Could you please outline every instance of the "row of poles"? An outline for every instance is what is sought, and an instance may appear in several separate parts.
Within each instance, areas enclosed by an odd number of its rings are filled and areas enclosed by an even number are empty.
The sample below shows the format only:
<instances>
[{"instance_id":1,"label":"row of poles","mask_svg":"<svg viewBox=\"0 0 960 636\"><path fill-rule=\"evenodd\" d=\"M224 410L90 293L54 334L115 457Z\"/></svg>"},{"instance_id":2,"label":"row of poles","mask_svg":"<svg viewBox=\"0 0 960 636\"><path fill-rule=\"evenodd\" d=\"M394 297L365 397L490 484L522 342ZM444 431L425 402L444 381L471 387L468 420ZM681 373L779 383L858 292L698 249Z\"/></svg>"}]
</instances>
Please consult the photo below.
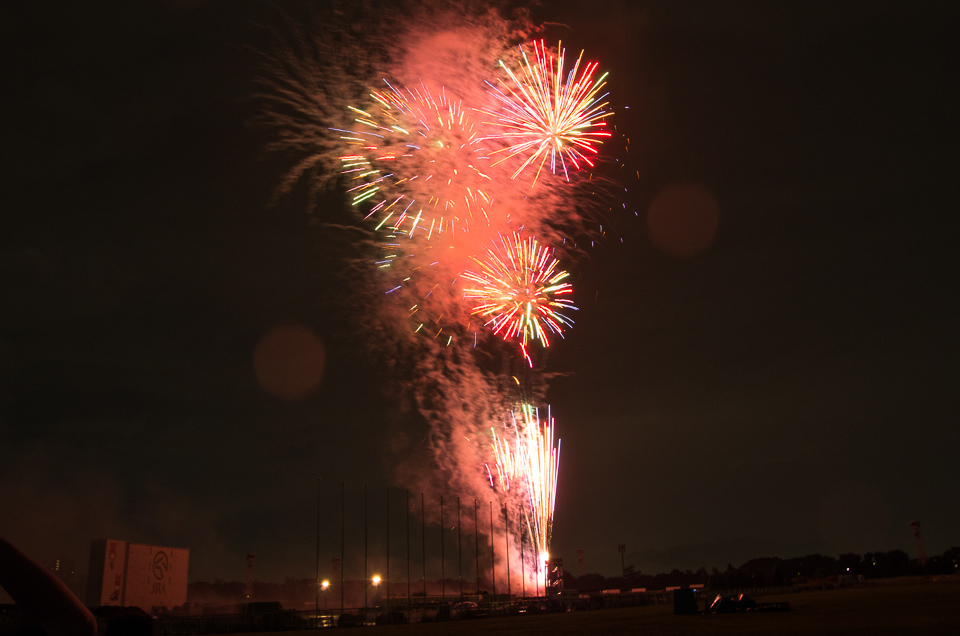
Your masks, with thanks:
<instances>
[{"instance_id":1,"label":"row of poles","mask_svg":"<svg viewBox=\"0 0 960 636\"><path fill-rule=\"evenodd\" d=\"M345 482L341 482L341 532L339 569L340 583L340 613L344 614L345 529ZM390 609L390 584L391 580L390 565L390 489L387 487L386 512L386 568L384 580L386 587L386 611ZM412 593L410 540L410 491L406 490L406 554L407 604L411 605ZM317 496L316 579L317 583L316 610L319 613L320 577L321 485L318 477ZM444 498L440 495L440 533L441 597L446 600ZM367 593L369 573L368 562L368 528L367 485L364 486L364 608L368 605ZM427 596L425 496L421 492L421 520L422 578L424 600ZM507 588L507 593L511 594L509 517L507 506L503 505L500 510L503 519ZM496 596L495 537L493 503L488 501L490 518L490 554L492 589ZM462 542L461 521L462 515L461 498L457 496L457 531L458 535L459 597L463 598ZM480 589L479 501L474 498L474 525L477 593ZM521 594L526 597L525 580L525 562L523 540L520 544L521 578ZM539 595L539 578L535 576L538 597ZM519 511L520 519L523 512L521 507Z\"/></svg>"}]
</instances>

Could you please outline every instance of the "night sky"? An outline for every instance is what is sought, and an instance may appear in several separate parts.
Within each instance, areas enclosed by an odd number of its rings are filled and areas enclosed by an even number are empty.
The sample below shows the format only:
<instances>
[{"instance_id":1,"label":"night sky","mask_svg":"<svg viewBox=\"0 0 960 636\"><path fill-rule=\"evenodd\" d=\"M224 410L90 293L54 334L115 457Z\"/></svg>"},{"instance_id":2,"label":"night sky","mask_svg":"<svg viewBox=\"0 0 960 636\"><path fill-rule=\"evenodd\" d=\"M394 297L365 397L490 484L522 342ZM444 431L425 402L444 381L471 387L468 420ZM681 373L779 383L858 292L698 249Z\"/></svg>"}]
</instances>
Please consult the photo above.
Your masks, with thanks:
<instances>
[{"instance_id":1,"label":"night sky","mask_svg":"<svg viewBox=\"0 0 960 636\"><path fill-rule=\"evenodd\" d=\"M576 549L583 549L586 572L619 574L618 544L627 544L626 563L646 572L740 564L751 557L902 549L915 556L909 521L921 521L928 555L960 544L957 299L955 222L958 161L955 139L957 11L951 3L551 2L535 13L549 38L586 53L608 71L618 130L630 138L622 209L574 272L577 325L549 354L550 401L563 442L553 550L576 572ZM306 15L308 2L157 0L102 4L34 2L0 8L2 208L0 242L0 533L45 564L66 556L85 572L90 539L108 537L191 549L191 580L243 580L247 553L256 553L260 580L313 576L319 477L323 564L339 552L340 486L346 484L349 532L358 533L365 483L371 515L380 519L392 469L391 428L396 412L381 365L359 345L341 259L351 237L324 224L346 218L335 192L312 207L305 187L270 203L290 158L264 152L272 132L256 125L257 49L268 45L265 26ZM716 204L718 225L691 249L671 248L657 232L657 199L665 192L691 191ZM313 333L320 344L296 350L306 373L324 371L315 390L269 390L270 337ZM390 505L398 511L404 493L394 490Z\"/></svg>"}]
</instances>

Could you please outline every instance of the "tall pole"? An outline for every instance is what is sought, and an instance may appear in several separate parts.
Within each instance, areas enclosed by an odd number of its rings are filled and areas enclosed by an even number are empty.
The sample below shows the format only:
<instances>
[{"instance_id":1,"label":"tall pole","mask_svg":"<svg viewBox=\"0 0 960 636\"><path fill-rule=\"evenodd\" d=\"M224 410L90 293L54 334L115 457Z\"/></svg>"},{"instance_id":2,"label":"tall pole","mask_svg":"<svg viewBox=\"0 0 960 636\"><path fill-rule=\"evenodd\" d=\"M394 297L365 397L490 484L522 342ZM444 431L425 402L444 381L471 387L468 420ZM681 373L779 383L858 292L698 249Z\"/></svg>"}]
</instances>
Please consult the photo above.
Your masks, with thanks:
<instances>
[{"instance_id":1,"label":"tall pole","mask_svg":"<svg viewBox=\"0 0 960 636\"><path fill-rule=\"evenodd\" d=\"M509 531L509 527L508 508L506 504L503 505L504 523L505 545L505 556L507 572L507 578L508 588L507 592L508 600L512 593L512 589L510 577L510 554Z\"/></svg>"},{"instance_id":2,"label":"tall pole","mask_svg":"<svg viewBox=\"0 0 960 636\"><path fill-rule=\"evenodd\" d=\"M252 602L253 598L252 592L253 586L253 571L255 555L253 554L247 554L247 582L245 595L248 602Z\"/></svg>"},{"instance_id":3,"label":"tall pole","mask_svg":"<svg viewBox=\"0 0 960 636\"><path fill-rule=\"evenodd\" d=\"M421 521L422 555L422 574L423 586L424 602L426 602L427 590L426 567L425 542L425 497L423 491L421 494Z\"/></svg>"},{"instance_id":4,"label":"tall pole","mask_svg":"<svg viewBox=\"0 0 960 636\"><path fill-rule=\"evenodd\" d=\"M533 582L537 587L537 596L540 596L540 553L538 552L534 555L533 566L534 567L533 574ZM545 596L546 594L547 590L543 590Z\"/></svg>"},{"instance_id":5,"label":"tall pole","mask_svg":"<svg viewBox=\"0 0 960 636\"><path fill-rule=\"evenodd\" d=\"M490 537L491 571L494 598L497 594L496 587L495 563L494 540L494 520L492 508L492 501L488 502L490 517L490 528L491 532Z\"/></svg>"},{"instance_id":6,"label":"tall pole","mask_svg":"<svg viewBox=\"0 0 960 636\"><path fill-rule=\"evenodd\" d=\"M461 521L461 513L460 498L458 495L457 500L457 519L458 541L458 566L459 586L460 590L459 592L460 600L463 601L463 582L462 559L462 544Z\"/></svg>"},{"instance_id":7,"label":"tall pole","mask_svg":"<svg viewBox=\"0 0 960 636\"><path fill-rule=\"evenodd\" d=\"M522 597L525 597L525 563L523 541L523 536L521 531L520 543L521 561L521 573L522 593ZM520 509L518 520L522 520L522 507Z\"/></svg>"},{"instance_id":8,"label":"tall pole","mask_svg":"<svg viewBox=\"0 0 960 636\"><path fill-rule=\"evenodd\" d=\"M320 557L319 555L320 549L320 479L318 476L317 483L317 515L316 538L316 575L315 582L316 588L315 611L315 618L319 616L320 574L319 576L320 562Z\"/></svg>"},{"instance_id":9,"label":"tall pole","mask_svg":"<svg viewBox=\"0 0 960 636\"><path fill-rule=\"evenodd\" d=\"M407 603L408 609L411 604L411 594L410 571L410 517L409 490L406 490L406 537L407 559Z\"/></svg>"},{"instance_id":10,"label":"tall pole","mask_svg":"<svg viewBox=\"0 0 960 636\"><path fill-rule=\"evenodd\" d=\"M478 503L475 498L475 549L476 571L476 584L478 597L480 593L480 570L479 547L479 535L478 512Z\"/></svg>"},{"instance_id":11,"label":"tall pole","mask_svg":"<svg viewBox=\"0 0 960 636\"><path fill-rule=\"evenodd\" d=\"M342 616L344 612L344 571L345 563L344 559L345 541L345 482L341 481L341 533L340 560L339 567L340 573L340 615Z\"/></svg>"},{"instance_id":12,"label":"tall pole","mask_svg":"<svg viewBox=\"0 0 960 636\"><path fill-rule=\"evenodd\" d=\"M440 536L441 542L441 572L442 594L442 601L445 601L445 560L444 537L444 516L443 497L441 494L440 499L440 524L441 532Z\"/></svg>"},{"instance_id":13,"label":"tall pole","mask_svg":"<svg viewBox=\"0 0 960 636\"><path fill-rule=\"evenodd\" d=\"M364 583L363 587L364 591L364 608L368 607L367 589L368 567L368 540L367 531L368 527L367 492L367 485L364 483Z\"/></svg>"},{"instance_id":14,"label":"tall pole","mask_svg":"<svg viewBox=\"0 0 960 636\"><path fill-rule=\"evenodd\" d=\"M541 554L537 548L535 551L535 578L536 594L539 598L540 594L540 576ZM545 594L545 588L544 590L544 596Z\"/></svg>"},{"instance_id":15,"label":"tall pole","mask_svg":"<svg viewBox=\"0 0 960 636\"><path fill-rule=\"evenodd\" d=\"M390 524L389 487L386 488L386 529L387 533L386 552L386 574L384 584L385 584L386 598L386 607L388 614L390 607L390 585L391 581L390 572Z\"/></svg>"},{"instance_id":16,"label":"tall pole","mask_svg":"<svg viewBox=\"0 0 960 636\"><path fill-rule=\"evenodd\" d=\"M921 531L920 522L915 520L910 522L911 528L915 538L918 555L918 562L921 568L925 568L927 560L927 556L925 552Z\"/></svg>"},{"instance_id":17,"label":"tall pole","mask_svg":"<svg viewBox=\"0 0 960 636\"><path fill-rule=\"evenodd\" d=\"M540 580L540 556L538 551L535 555L535 584L536 594L539 598L540 594L540 585L539 587Z\"/></svg>"}]
</instances>

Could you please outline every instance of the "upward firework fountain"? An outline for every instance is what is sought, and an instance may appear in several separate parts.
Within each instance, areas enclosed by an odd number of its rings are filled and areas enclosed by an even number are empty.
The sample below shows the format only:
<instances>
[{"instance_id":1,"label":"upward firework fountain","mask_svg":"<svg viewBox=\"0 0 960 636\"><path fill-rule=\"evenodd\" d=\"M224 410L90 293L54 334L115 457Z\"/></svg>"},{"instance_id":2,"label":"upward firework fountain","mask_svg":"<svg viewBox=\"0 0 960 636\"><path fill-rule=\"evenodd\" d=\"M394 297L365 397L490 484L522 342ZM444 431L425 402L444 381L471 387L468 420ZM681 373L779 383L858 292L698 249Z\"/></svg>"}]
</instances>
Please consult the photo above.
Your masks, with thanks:
<instances>
[{"instance_id":1,"label":"upward firework fountain","mask_svg":"<svg viewBox=\"0 0 960 636\"><path fill-rule=\"evenodd\" d=\"M518 491L523 501L524 524L529 542L533 546L538 575L542 569L545 577L549 553L556 496L560 449L560 440L554 448L554 421L548 408L547 420L540 421L538 409L529 404L521 404L518 412L513 413L511 419L500 428L493 428L491 445L495 468L486 467L491 486L505 492Z\"/></svg>"}]
</instances>

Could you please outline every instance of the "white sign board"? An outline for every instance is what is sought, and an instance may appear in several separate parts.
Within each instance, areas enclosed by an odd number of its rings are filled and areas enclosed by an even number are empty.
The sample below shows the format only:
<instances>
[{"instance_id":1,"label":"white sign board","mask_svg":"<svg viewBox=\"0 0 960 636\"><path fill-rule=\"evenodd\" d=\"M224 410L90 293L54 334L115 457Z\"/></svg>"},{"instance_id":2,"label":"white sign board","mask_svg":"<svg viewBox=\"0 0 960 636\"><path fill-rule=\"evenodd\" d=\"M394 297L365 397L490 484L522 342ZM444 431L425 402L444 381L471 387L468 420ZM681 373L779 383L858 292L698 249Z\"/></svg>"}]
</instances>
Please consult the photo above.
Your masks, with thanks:
<instances>
[{"instance_id":1,"label":"white sign board","mask_svg":"<svg viewBox=\"0 0 960 636\"><path fill-rule=\"evenodd\" d=\"M149 611L153 606L171 608L185 604L187 596L189 549L183 549L130 543L127 549L126 577L123 598L123 604L127 606L137 606Z\"/></svg>"}]
</instances>

